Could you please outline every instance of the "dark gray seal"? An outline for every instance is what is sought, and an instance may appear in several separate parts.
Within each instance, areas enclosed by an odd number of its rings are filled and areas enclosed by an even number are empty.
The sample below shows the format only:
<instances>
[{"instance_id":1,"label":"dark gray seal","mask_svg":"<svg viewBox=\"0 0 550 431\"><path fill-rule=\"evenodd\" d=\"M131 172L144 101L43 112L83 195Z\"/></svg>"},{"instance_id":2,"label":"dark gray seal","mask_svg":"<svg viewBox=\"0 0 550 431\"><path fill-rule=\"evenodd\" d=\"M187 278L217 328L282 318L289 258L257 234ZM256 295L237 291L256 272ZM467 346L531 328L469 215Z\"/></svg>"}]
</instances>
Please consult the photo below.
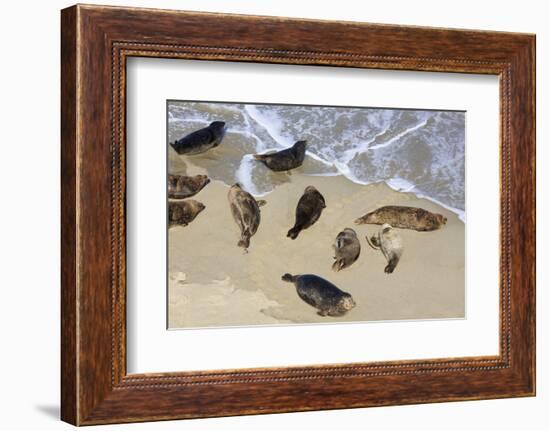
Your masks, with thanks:
<instances>
[{"instance_id":1,"label":"dark gray seal","mask_svg":"<svg viewBox=\"0 0 550 431\"><path fill-rule=\"evenodd\" d=\"M168 177L168 197L172 199L183 199L194 196L208 184L211 180L205 175L188 176L180 175L170 175Z\"/></svg>"},{"instance_id":2,"label":"dark gray seal","mask_svg":"<svg viewBox=\"0 0 550 431\"><path fill-rule=\"evenodd\" d=\"M168 219L169 227L182 226L186 226L194 220L200 212L202 212L205 208L205 204L192 199L179 201L169 201L168 214Z\"/></svg>"},{"instance_id":3,"label":"dark gray seal","mask_svg":"<svg viewBox=\"0 0 550 431\"><path fill-rule=\"evenodd\" d=\"M324 208L326 208L325 200L321 193L313 186L308 186L299 200L296 210L296 218L294 227L288 231L287 236L295 240L301 231L310 227L318 220Z\"/></svg>"},{"instance_id":4,"label":"dark gray seal","mask_svg":"<svg viewBox=\"0 0 550 431\"><path fill-rule=\"evenodd\" d=\"M225 133L225 122L220 121L216 121L211 123L208 127L195 131L170 144L178 154L182 155L183 154L191 155L203 153L214 147L218 146L221 142Z\"/></svg>"},{"instance_id":5,"label":"dark gray seal","mask_svg":"<svg viewBox=\"0 0 550 431\"><path fill-rule=\"evenodd\" d=\"M266 202L264 201L258 201L249 193L243 190L238 183L232 186L228 193L228 199L233 217L241 232L241 237L237 245L246 249L250 246L250 238L256 233L260 223L261 218L260 213L260 206Z\"/></svg>"},{"instance_id":6,"label":"dark gray seal","mask_svg":"<svg viewBox=\"0 0 550 431\"><path fill-rule=\"evenodd\" d=\"M350 228L346 228L338 234L334 245L335 255L334 257L335 261L332 266L332 270L337 272L352 265L359 257L361 249L360 242L355 231Z\"/></svg>"},{"instance_id":7,"label":"dark gray seal","mask_svg":"<svg viewBox=\"0 0 550 431\"><path fill-rule=\"evenodd\" d=\"M295 143L292 147L273 153L261 155L259 154L254 155L254 158L262 162L270 169L274 171L287 171L301 166L305 157L306 141L302 140Z\"/></svg>"},{"instance_id":8,"label":"dark gray seal","mask_svg":"<svg viewBox=\"0 0 550 431\"><path fill-rule=\"evenodd\" d=\"M421 208L402 206L384 206L361 217L355 220L355 224L377 224L379 225L388 224L395 228L401 228L410 229L418 231L431 231L439 229L446 224L447 218L440 214L430 212Z\"/></svg>"},{"instance_id":9,"label":"dark gray seal","mask_svg":"<svg viewBox=\"0 0 550 431\"><path fill-rule=\"evenodd\" d=\"M382 252L388 263L384 270L388 274L392 273L395 269L403 253L403 245L401 237L389 224L383 224L377 235L372 235L370 239L366 237L367 241L372 248L379 250Z\"/></svg>"},{"instance_id":10,"label":"dark gray seal","mask_svg":"<svg viewBox=\"0 0 550 431\"><path fill-rule=\"evenodd\" d=\"M290 282L294 284L299 297L308 304L318 309L319 316L342 316L354 307L356 304L351 295L341 290L333 284L326 280L318 276L310 274L298 275L293 276L287 273L282 276L282 281Z\"/></svg>"}]
</instances>

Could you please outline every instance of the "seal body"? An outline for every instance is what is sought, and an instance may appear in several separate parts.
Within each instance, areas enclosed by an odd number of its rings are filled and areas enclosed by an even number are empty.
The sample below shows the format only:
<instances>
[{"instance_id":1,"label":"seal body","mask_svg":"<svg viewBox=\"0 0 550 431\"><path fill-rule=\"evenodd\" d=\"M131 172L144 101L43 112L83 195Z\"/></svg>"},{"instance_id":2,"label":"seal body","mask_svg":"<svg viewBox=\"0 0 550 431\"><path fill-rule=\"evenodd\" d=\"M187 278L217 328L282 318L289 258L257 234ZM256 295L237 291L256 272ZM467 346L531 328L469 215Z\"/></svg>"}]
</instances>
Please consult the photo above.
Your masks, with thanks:
<instances>
[{"instance_id":1,"label":"seal body","mask_svg":"<svg viewBox=\"0 0 550 431\"><path fill-rule=\"evenodd\" d=\"M230 206L232 215L240 230L241 234L240 240L238 242L238 246L248 249L250 243L250 239L256 232L260 223L260 211L259 204L251 194L243 190L239 184L235 184L230 189L228 193L228 199Z\"/></svg>"},{"instance_id":2,"label":"seal body","mask_svg":"<svg viewBox=\"0 0 550 431\"><path fill-rule=\"evenodd\" d=\"M411 229L419 231L431 231L439 229L446 224L447 218L440 214L432 213L421 208L402 206L384 206L361 217L355 220L355 224L380 224L378 225L388 224L395 228L400 228Z\"/></svg>"},{"instance_id":3,"label":"seal body","mask_svg":"<svg viewBox=\"0 0 550 431\"><path fill-rule=\"evenodd\" d=\"M254 158L262 162L270 169L274 171L287 171L301 166L305 157L306 141L298 141L291 147L278 152L262 155L254 155Z\"/></svg>"},{"instance_id":4,"label":"seal body","mask_svg":"<svg viewBox=\"0 0 550 431\"><path fill-rule=\"evenodd\" d=\"M333 284L326 280L318 276L312 274L296 275L294 276L287 273L282 276L283 281L294 283L298 295L303 301L317 309L320 316L342 316L354 307L356 304L351 295L341 290Z\"/></svg>"},{"instance_id":5,"label":"seal body","mask_svg":"<svg viewBox=\"0 0 550 431\"><path fill-rule=\"evenodd\" d=\"M188 176L178 175L168 175L168 197L172 199L182 199L194 196L208 184L211 180L205 175Z\"/></svg>"},{"instance_id":6,"label":"seal body","mask_svg":"<svg viewBox=\"0 0 550 431\"><path fill-rule=\"evenodd\" d=\"M401 237L393 227L388 224L383 224L377 235L373 235L370 239L367 236L367 240L373 248L381 250L388 263L384 270L388 274L392 273L395 269L403 253L403 245Z\"/></svg>"},{"instance_id":7,"label":"seal body","mask_svg":"<svg viewBox=\"0 0 550 431\"><path fill-rule=\"evenodd\" d=\"M200 212L201 212L205 209L205 205L198 201L191 199L187 200L179 201L169 201L168 214L168 221L169 227L180 226L186 226L194 220Z\"/></svg>"},{"instance_id":8,"label":"seal body","mask_svg":"<svg viewBox=\"0 0 550 431\"><path fill-rule=\"evenodd\" d=\"M359 257L361 249L360 242L355 231L350 228L346 228L337 235L335 243L333 246L335 251L335 255L334 257L335 261L332 266L332 269L337 272L352 265Z\"/></svg>"},{"instance_id":9,"label":"seal body","mask_svg":"<svg viewBox=\"0 0 550 431\"><path fill-rule=\"evenodd\" d=\"M211 123L208 127L198 130L177 140L170 144L178 154L183 155L181 154L191 155L203 153L214 147L218 146L221 142L225 133L225 122L220 121L216 121Z\"/></svg>"},{"instance_id":10,"label":"seal body","mask_svg":"<svg viewBox=\"0 0 550 431\"><path fill-rule=\"evenodd\" d=\"M318 220L324 208L326 208L325 200L321 193L313 186L308 186L299 200L296 210L296 218L294 226L288 231L287 236L292 239L296 239L301 231L310 227Z\"/></svg>"}]
</instances>

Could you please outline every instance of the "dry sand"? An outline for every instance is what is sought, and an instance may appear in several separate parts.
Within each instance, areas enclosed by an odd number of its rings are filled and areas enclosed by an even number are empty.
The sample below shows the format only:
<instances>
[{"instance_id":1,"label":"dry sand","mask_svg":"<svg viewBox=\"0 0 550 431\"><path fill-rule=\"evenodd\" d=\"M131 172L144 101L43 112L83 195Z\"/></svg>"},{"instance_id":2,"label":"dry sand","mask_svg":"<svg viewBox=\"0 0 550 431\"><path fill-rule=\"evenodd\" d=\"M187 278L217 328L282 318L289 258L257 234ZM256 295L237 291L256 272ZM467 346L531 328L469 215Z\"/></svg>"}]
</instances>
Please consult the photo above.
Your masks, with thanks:
<instances>
[{"instance_id":1,"label":"dry sand","mask_svg":"<svg viewBox=\"0 0 550 431\"><path fill-rule=\"evenodd\" d=\"M465 314L465 225L455 214L427 200L417 198L414 194L394 191L383 183L365 186L356 184L341 176L327 177L280 173L288 178L272 192L263 198L268 202L261 210L261 223L247 254L237 246L239 230L231 215L227 198L228 186L214 180L193 198L204 203L207 207L189 226L170 229L168 234L169 250L169 295L168 320L170 328L210 327L306 323L321 323L413 319L462 318ZM384 274L386 262L382 254L368 246L364 236L377 232L380 227L375 225L354 225L353 220L378 207L391 204L417 206L446 215L448 221L442 230L431 232L420 232L398 229L404 243L404 254L393 274ZM280 279L285 272L296 274L312 273L325 278L352 295L358 305L343 317L321 317L297 296L294 286ZM294 221L296 203L307 185L313 185L324 195L327 206L316 224L301 233L294 242L285 236ZM334 255L332 245L337 234L346 226L355 229L361 241L361 256L352 266L336 273L331 270ZM171 172L192 175L205 172L201 169L174 159L171 163Z\"/></svg>"}]
</instances>

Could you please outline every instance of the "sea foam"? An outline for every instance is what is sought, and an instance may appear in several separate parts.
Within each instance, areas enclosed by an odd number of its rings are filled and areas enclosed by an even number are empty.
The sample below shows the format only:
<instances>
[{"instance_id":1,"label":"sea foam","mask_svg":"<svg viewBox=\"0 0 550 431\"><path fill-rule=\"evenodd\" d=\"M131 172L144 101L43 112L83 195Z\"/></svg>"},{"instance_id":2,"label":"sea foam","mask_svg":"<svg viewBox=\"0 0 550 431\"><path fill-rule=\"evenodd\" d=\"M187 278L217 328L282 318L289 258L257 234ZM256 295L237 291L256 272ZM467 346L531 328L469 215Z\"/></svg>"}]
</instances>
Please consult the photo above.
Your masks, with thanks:
<instances>
[{"instance_id":1,"label":"sea foam","mask_svg":"<svg viewBox=\"0 0 550 431\"><path fill-rule=\"evenodd\" d=\"M465 112L361 108L240 104L189 102L170 102L168 116L170 138L177 137L217 120L226 121L228 127L226 140L230 141L231 149L226 148L225 161L235 166L234 170L210 173L230 185L237 181L254 196L263 196L276 187L269 179L267 170L253 158L253 154L278 151L304 139L308 141L303 174L325 176L342 175L355 183L363 185L384 182L394 190L413 193L443 206L465 220L465 192L464 188L465 162ZM200 164L200 158L193 161Z\"/></svg>"}]
</instances>

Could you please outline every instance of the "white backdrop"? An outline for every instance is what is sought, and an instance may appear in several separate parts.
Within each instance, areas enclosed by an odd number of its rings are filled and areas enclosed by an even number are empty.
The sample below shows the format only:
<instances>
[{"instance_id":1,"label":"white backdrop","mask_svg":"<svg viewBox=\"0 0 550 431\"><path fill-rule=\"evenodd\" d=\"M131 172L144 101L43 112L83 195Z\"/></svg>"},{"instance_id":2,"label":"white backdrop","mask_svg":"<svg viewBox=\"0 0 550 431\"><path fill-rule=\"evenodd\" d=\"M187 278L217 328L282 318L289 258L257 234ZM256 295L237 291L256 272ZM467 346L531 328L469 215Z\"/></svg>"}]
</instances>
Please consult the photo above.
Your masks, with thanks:
<instances>
[{"instance_id":1,"label":"white backdrop","mask_svg":"<svg viewBox=\"0 0 550 431\"><path fill-rule=\"evenodd\" d=\"M499 224L487 225L486 220L499 218L499 84L497 76L396 71L383 71L340 68L210 62L141 58L129 60L127 83L128 93L127 144L128 194L127 202L128 288L128 369L130 373L337 363L470 356L498 355ZM351 106L369 106L426 109L449 109L466 111L466 319L443 319L428 321L378 322L345 324L305 325L166 331L166 298L163 286L166 279L166 225L165 200L166 164L166 99L212 100ZM325 339L362 340L334 349L326 349ZM482 237L486 247L476 246L477 239Z\"/></svg>"},{"instance_id":2,"label":"white backdrop","mask_svg":"<svg viewBox=\"0 0 550 431\"><path fill-rule=\"evenodd\" d=\"M59 9L72 4L67 1L53 0L46 2L4 2L0 17L3 58L0 74L2 155L0 162L2 209L0 216L1 283L0 320L2 327L2 340L0 397L3 405L0 427L11 430L26 429L59 430L72 428L57 420L59 404L59 87ZM539 258L538 279L538 397L532 398L320 412L99 427L95 429L194 430L271 430L306 427L326 430L338 428L355 429L467 430L489 427L503 431L528 428L536 430L546 429L550 420L548 408L550 401L549 344L549 297L544 288L550 282L548 270L542 264L550 260L546 244L550 243L550 229L541 221L550 217L550 194L542 194L543 186L550 184L550 171L542 168L550 161L549 138L550 128L547 121L538 121L538 254ZM434 1L359 2L355 0L320 2L285 0L248 1L244 0L120 0L116 1L102 0L101 3L183 9L330 19L341 19L387 23L530 32L537 32L537 111L539 120L550 118L549 66L550 34L544 2L533 0L518 2L465 0L453 3Z\"/></svg>"}]
</instances>

